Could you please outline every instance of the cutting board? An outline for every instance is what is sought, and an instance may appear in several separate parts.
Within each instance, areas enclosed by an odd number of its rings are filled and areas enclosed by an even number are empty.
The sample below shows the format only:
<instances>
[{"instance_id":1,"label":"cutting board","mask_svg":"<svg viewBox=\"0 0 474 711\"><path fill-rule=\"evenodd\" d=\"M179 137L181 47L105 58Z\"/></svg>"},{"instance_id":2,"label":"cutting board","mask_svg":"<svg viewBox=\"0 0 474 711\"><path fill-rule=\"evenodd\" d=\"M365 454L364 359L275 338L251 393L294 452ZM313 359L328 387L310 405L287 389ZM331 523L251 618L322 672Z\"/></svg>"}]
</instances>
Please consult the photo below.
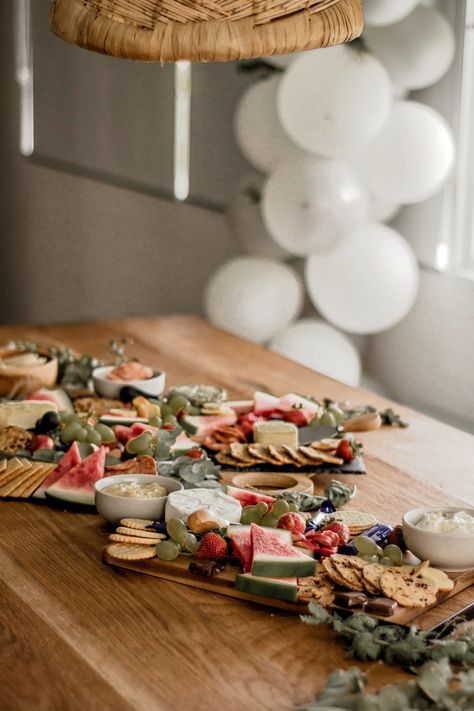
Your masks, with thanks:
<instances>
[{"instance_id":1,"label":"cutting board","mask_svg":"<svg viewBox=\"0 0 474 711\"><path fill-rule=\"evenodd\" d=\"M156 558L140 561L128 561L115 558L109 555L107 546L103 551L103 561L112 566L142 573L166 580L229 596L234 598L300 614L307 612L307 603L284 601L239 591L235 587L236 574L242 572L240 566L227 563L224 570L215 577L206 577L190 573L188 569L191 557L183 555L172 561L161 561ZM448 574L454 581L453 591L438 594L436 604L422 608L413 608L399 607L391 617L379 617L384 621L402 625L416 624L417 619L423 620L422 629L430 629L452 618L474 604L474 588L470 595L462 592L474 584L474 569L465 572ZM450 604L445 603L449 598Z\"/></svg>"}]
</instances>

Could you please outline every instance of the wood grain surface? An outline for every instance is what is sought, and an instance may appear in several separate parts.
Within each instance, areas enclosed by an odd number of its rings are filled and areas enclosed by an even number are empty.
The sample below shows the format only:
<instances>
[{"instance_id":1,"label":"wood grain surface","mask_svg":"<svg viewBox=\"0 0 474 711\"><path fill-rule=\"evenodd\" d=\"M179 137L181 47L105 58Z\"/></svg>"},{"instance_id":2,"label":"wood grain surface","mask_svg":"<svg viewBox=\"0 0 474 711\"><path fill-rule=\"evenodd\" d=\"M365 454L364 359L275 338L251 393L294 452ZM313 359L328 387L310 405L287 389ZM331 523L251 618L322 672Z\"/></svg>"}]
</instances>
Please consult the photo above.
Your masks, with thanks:
<instances>
[{"instance_id":1,"label":"wood grain surface","mask_svg":"<svg viewBox=\"0 0 474 711\"><path fill-rule=\"evenodd\" d=\"M293 615L126 571L120 572L101 563L101 551L107 540L105 523L98 515L72 512L38 502L0 502L0 537L0 708L7 710L128 709L234 711L245 709L287 711L312 700L332 669L353 665L330 631L304 625ZM408 429L387 429L361 434L369 475L343 478L358 485L354 507L377 513L381 519L394 524L407 509L423 504L474 504L474 437L362 390L351 388L300 366L255 345L219 331L193 316L173 316L76 325L0 328L0 345L14 337L66 343L81 352L104 356L109 339L128 335L135 340L130 352L148 364L168 371L168 385L186 382L216 383L227 387L230 397L250 397L256 387L280 394L293 391L381 407L393 406L411 425ZM380 663L360 665L367 671L371 687L376 688L406 676L398 669ZM316 480L321 490L332 476L319 475Z\"/></svg>"}]
</instances>

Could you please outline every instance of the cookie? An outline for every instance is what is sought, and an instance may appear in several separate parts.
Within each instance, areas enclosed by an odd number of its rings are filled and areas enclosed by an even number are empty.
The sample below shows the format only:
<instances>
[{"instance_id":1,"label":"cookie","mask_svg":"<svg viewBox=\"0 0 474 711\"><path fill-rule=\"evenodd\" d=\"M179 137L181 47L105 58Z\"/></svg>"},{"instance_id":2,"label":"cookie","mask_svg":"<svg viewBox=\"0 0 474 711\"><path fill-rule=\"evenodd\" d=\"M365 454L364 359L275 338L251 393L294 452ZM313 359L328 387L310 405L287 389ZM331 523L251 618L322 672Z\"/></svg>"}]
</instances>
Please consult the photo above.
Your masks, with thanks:
<instances>
[{"instance_id":1,"label":"cookie","mask_svg":"<svg viewBox=\"0 0 474 711\"><path fill-rule=\"evenodd\" d=\"M116 529L115 533L130 536L137 537L146 538L150 539L150 543L153 541L157 541L165 539L166 537L164 534L144 529L129 528L124 526L120 526Z\"/></svg>"},{"instance_id":2,"label":"cookie","mask_svg":"<svg viewBox=\"0 0 474 711\"><path fill-rule=\"evenodd\" d=\"M143 560L155 557L156 551L154 546L130 545L125 545L118 543L110 545L106 548L108 554L112 557L125 560Z\"/></svg>"},{"instance_id":3,"label":"cookie","mask_svg":"<svg viewBox=\"0 0 474 711\"><path fill-rule=\"evenodd\" d=\"M10 454L14 454L19 450L26 449L28 444L32 441L33 437L32 433L20 427L12 425L0 428L0 451Z\"/></svg>"},{"instance_id":4,"label":"cookie","mask_svg":"<svg viewBox=\"0 0 474 711\"><path fill-rule=\"evenodd\" d=\"M380 586L382 591L385 596L395 601L399 604L406 607L424 607L434 604L436 600L437 587L435 587L422 577L417 575L399 571L395 568L387 568L380 578Z\"/></svg>"},{"instance_id":5,"label":"cookie","mask_svg":"<svg viewBox=\"0 0 474 711\"><path fill-rule=\"evenodd\" d=\"M115 542L124 543L128 543L138 545L154 546L161 539L152 539L143 537L139 537L135 535L131 536L125 535L118 533L110 534L109 539Z\"/></svg>"}]
</instances>

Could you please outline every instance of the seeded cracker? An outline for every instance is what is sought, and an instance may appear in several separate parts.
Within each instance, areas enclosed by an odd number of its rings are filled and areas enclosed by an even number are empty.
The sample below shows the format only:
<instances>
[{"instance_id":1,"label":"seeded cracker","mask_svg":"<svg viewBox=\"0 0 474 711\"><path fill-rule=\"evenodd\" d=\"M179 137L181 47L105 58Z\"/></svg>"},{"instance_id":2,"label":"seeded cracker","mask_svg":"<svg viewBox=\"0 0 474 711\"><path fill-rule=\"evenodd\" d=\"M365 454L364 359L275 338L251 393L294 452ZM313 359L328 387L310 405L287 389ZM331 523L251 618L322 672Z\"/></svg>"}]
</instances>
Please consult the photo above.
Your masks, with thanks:
<instances>
[{"instance_id":1,"label":"seeded cracker","mask_svg":"<svg viewBox=\"0 0 474 711\"><path fill-rule=\"evenodd\" d=\"M106 551L112 557L125 560L143 560L155 557L156 553L155 546L131 545L125 545L118 543L107 546Z\"/></svg>"},{"instance_id":2,"label":"seeded cracker","mask_svg":"<svg viewBox=\"0 0 474 711\"><path fill-rule=\"evenodd\" d=\"M435 603L437 588L432 586L429 582L420 577L388 568L381 576L380 581L380 586L382 591L385 596L397 602L401 605L407 607L424 607Z\"/></svg>"},{"instance_id":3,"label":"seeded cracker","mask_svg":"<svg viewBox=\"0 0 474 711\"><path fill-rule=\"evenodd\" d=\"M375 595L379 595L381 593L380 580L382 574L387 570L386 566L381 565L377 563L371 564L364 567L362 573L363 583L368 592Z\"/></svg>"}]
</instances>

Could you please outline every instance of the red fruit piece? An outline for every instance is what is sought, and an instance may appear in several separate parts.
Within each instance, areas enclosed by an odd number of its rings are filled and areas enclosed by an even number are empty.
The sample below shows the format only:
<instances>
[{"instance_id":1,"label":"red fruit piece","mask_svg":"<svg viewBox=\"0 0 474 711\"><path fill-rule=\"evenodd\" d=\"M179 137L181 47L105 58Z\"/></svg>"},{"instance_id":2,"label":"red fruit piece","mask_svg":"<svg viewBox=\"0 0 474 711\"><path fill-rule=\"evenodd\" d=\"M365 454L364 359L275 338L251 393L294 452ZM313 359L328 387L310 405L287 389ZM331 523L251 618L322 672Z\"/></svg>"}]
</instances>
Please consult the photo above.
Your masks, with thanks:
<instances>
[{"instance_id":1,"label":"red fruit piece","mask_svg":"<svg viewBox=\"0 0 474 711\"><path fill-rule=\"evenodd\" d=\"M169 431L173 431L177 428L176 427L174 424L171 423L167 423L163 425L161 429L167 430Z\"/></svg>"},{"instance_id":2,"label":"red fruit piece","mask_svg":"<svg viewBox=\"0 0 474 711\"><path fill-rule=\"evenodd\" d=\"M187 450L185 453L186 456L193 459L200 459L202 454L202 450L199 448L194 448Z\"/></svg>"},{"instance_id":3,"label":"red fruit piece","mask_svg":"<svg viewBox=\"0 0 474 711\"><path fill-rule=\"evenodd\" d=\"M302 410L298 409L293 409L282 413L281 417L286 421L293 423L299 427L307 426L307 418Z\"/></svg>"},{"instance_id":4,"label":"red fruit piece","mask_svg":"<svg viewBox=\"0 0 474 711\"><path fill-rule=\"evenodd\" d=\"M352 461L355 457L351 445L350 441L345 438L340 441L336 451L336 455L342 459L347 462Z\"/></svg>"},{"instance_id":5,"label":"red fruit piece","mask_svg":"<svg viewBox=\"0 0 474 711\"><path fill-rule=\"evenodd\" d=\"M339 545L346 545L349 541L351 537L347 524L341 522L335 521L322 528L323 532L329 531L333 531L338 535L339 539Z\"/></svg>"},{"instance_id":6,"label":"red fruit piece","mask_svg":"<svg viewBox=\"0 0 474 711\"><path fill-rule=\"evenodd\" d=\"M336 552L337 554L337 549L331 548L332 547L328 548L322 547L320 549L320 555L326 557L334 555Z\"/></svg>"},{"instance_id":7,"label":"red fruit piece","mask_svg":"<svg viewBox=\"0 0 474 711\"><path fill-rule=\"evenodd\" d=\"M311 541L317 542L320 546L329 548L333 546L333 541L330 536L328 536L323 533L316 532L312 532L311 537Z\"/></svg>"},{"instance_id":8,"label":"red fruit piece","mask_svg":"<svg viewBox=\"0 0 474 711\"><path fill-rule=\"evenodd\" d=\"M30 442L28 447L29 451L33 452L39 449L54 449L54 443L51 437L43 434L39 434L34 436L33 440Z\"/></svg>"},{"instance_id":9,"label":"red fruit piece","mask_svg":"<svg viewBox=\"0 0 474 711\"><path fill-rule=\"evenodd\" d=\"M226 541L219 534L211 532L204 535L199 545L195 557L199 559L204 559L217 561L226 560L228 554Z\"/></svg>"},{"instance_id":10,"label":"red fruit piece","mask_svg":"<svg viewBox=\"0 0 474 711\"><path fill-rule=\"evenodd\" d=\"M295 534L300 534L304 533L306 527L306 523L302 516L295 512L290 512L285 514L284 514L279 518L277 526L279 528L288 530Z\"/></svg>"}]
</instances>

